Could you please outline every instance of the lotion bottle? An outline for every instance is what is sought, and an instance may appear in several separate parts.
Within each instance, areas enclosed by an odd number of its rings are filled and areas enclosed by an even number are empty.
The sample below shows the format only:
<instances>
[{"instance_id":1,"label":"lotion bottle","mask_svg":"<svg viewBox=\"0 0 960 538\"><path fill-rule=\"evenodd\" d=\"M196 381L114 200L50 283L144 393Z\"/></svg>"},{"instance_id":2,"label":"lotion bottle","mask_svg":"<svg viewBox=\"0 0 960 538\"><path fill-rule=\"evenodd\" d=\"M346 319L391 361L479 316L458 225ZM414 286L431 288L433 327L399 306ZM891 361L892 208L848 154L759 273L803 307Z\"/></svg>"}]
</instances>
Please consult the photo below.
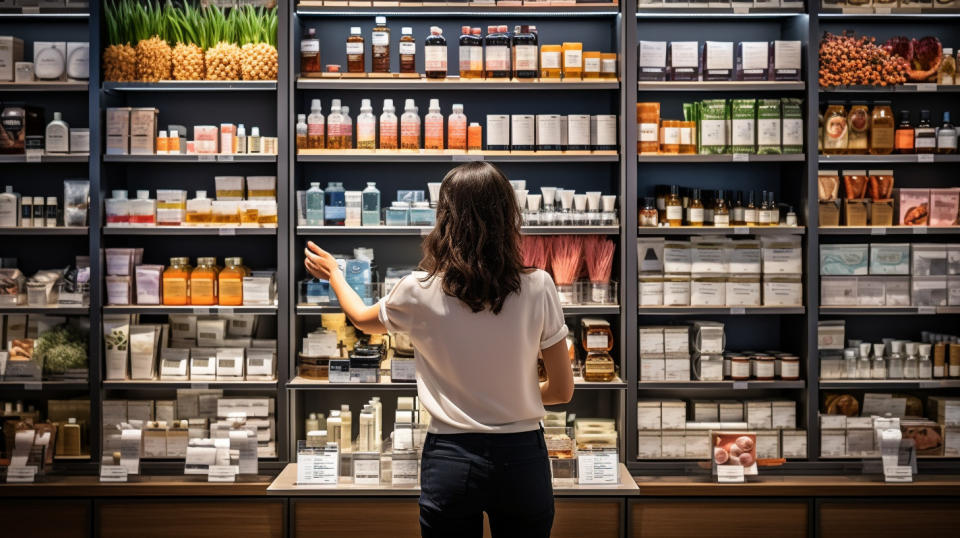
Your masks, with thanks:
<instances>
[{"instance_id":1,"label":"lotion bottle","mask_svg":"<svg viewBox=\"0 0 960 538\"><path fill-rule=\"evenodd\" d=\"M54 119L46 126L45 141L45 148L48 153L69 153L69 125L63 121L60 112L54 112Z\"/></svg>"},{"instance_id":2,"label":"lotion bottle","mask_svg":"<svg viewBox=\"0 0 960 538\"><path fill-rule=\"evenodd\" d=\"M16 227L19 225L20 199L19 195L13 192L13 186L6 185L3 193L0 193L0 227Z\"/></svg>"}]
</instances>

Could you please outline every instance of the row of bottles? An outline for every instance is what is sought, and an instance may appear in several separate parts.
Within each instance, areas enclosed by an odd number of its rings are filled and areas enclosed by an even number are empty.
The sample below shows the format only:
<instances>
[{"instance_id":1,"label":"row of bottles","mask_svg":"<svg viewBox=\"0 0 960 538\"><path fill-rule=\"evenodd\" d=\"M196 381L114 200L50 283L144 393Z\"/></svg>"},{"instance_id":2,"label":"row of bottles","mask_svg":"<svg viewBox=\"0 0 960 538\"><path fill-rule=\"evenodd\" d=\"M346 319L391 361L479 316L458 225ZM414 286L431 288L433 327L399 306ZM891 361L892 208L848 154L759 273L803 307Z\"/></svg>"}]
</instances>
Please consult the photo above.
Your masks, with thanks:
<instances>
[{"instance_id":1,"label":"row of bottles","mask_svg":"<svg viewBox=\"0 0 960 538\"><path fill-rule=\"evenodd\" d=\"M826 155L857 154L887 155L892 153L905 154L956 153L958 146L958 130L951 122L950 111L943 111L941 126L935 127L931 122L931 110L921 110L918 123L913 124L911 110L901 110L899 122L895 121L890 101L876 101L870 110L867 101L851 101L848 110L844 101L830 101L822 119L820 143L821 153Z\"/></svg>"},{"instance_id":2,"label":"row of bottles","mask_svg":"<svg viewBox=\"0 0 960 538\"><path fill-rule=\"evenodd\" d=\"M758 205L753 191L747 191L744 203L744 192L738 191L734 199L727 198L727 193L722 190L716 190L712 200L704 200L701 189L693 188L681 198L680 187L676 185L670 185L668 190L659 189L655 202L653 197L644 198L644 202L638 213L638 226L643 227L671 226L703 226L707 224L717 227L740 226L781 226L779 205L775 201L773 192L761 191ZM786 214L785 226L797 226L796 216L791 207Z\"/></svg>"},{"instance_id":3,"label":"row of bottles","mask_svg":"<svg viewBox=\"0 0 960 538\"><path fill-rule=\"evenodd\" d=\"M340 99L333 99L329 115L325 119L320 99L313 99L310 115L298 114L296 128L296 149L402 149L413 150L422 149L482 149L482 129L479 123L468 124L462 104L453 104L451 114L445 119L441 111L438 99L431 99L428 113L422 120L413 99L406 99L402 115L398 119L392 99L384 99L382 114L378 117L374 115L370 99L362 99L360 113L356 119L356 136L354 136L354 122L349 113L349 107L341 105Z\"/></svg>"},{"instance_id":4,"label":"row of bottles","mask_svg":"<svg viewBox=\"0 0 960 538\"><path fill-rule=\"evenodd\" d=\"M238 306L243 305L243 278L252 274L240 257L225 257L225 267L221 268L217 265L215 257L199 257L195 268L190 266L189 257L173 257L162 275L162 301L164 305L204 305Z\"/></svg>"}]
</instances>

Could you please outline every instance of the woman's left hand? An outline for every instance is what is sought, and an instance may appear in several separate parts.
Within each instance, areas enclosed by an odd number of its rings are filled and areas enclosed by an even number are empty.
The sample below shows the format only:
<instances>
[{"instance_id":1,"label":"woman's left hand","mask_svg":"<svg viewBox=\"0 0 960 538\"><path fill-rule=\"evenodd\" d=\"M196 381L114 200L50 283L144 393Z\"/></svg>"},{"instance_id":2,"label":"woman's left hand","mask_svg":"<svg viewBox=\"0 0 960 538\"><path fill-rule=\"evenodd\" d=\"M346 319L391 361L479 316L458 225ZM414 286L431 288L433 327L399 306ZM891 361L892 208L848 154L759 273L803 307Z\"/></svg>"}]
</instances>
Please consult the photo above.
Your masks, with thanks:
<instances>
[{"instance_id":1,"label":"woman's left hand","mask_svg":"<svg viewBox=\"0 0 960 538\"><path fill-rule=\"evenodd\" d=\"M330 254L311 241L308 241L305 251L305 266L308 272L316 278L329 281L332 277L339 269L336 259Z\"/></svg>"}]
</instances>

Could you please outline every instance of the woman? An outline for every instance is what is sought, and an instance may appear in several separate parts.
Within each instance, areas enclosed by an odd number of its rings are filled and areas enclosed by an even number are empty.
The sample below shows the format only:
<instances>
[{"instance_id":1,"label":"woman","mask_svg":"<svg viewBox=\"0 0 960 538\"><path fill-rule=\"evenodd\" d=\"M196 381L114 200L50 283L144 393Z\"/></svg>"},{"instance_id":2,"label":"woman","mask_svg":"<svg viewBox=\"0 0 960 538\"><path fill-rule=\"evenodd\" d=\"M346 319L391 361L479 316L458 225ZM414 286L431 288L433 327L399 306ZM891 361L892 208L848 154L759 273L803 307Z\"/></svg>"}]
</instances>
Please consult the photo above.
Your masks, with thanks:
<instances>
[{"instance_id":1,"label":"woman","mask_svg":"<svg viewBox=\"0 0 960 538\"><path fill-rule=\"evenodd\" d=\"M481 536L483 511L487 513L493 536L549 537L554 512L549 461L540 421L546 405L567 403L573 395L573 380L565 338L568 333L554 283L548 273L523 266L520 242L520 213L511 184L496 167L486 162L467 163L449 172L441 184L437 209L437 225L424 242L421 270L405 277L376 305L367 307L346 282L334 258L311 242L306 250L305 268L317 278L329 280L343 310L356 327L367 333L408 332L415 347L418 394L431 419L422 454L420 520L422 536ZM548 380L538 386L536 358L541 351Z\"/></svg>"}]
</instances>

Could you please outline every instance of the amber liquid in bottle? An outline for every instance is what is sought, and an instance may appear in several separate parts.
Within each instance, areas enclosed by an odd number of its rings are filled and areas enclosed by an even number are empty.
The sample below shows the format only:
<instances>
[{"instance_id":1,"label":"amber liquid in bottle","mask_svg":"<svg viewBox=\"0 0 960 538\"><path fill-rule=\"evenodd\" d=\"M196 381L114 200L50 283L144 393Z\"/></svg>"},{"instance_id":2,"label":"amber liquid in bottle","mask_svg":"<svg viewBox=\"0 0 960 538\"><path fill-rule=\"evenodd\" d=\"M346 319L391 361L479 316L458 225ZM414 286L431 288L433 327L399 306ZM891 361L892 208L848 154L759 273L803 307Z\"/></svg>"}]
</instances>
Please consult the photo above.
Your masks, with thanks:
<instances>
[{"instance_id":1,"label":"amber liquid in bottle","mask_svg":"<svg viewBox=\"0 0 960 538\"><path fill-rule=\"evenodd\" d=\"M401 73L416 73L416 48L415 39L412 35L412 28L408 27L403 27L399 45L399 61Z\"/></svg>"},{"instance_id":2,"label":"amber liquid in bottle","mask_svg":"<svg viewBox=\"0 0 960 538\"><path fill-rule=\"evenodd\" d=\"M372 72L377 73L390 73L390 30L386 25L386 18L378 16L376 19L376 25L372 30L371 40L372 54Z\"/></svg>"},{"instance_id":3,"label":"amber liquid in bottle","mask_svg":"<svg viewBox=\"0 0 960 538\"><path fill-rule=\"evenodd\" d=\"M687 220L689 226L703 226L704 216L704 207L701 198L700 189L693 189L692 194L687 211Z\"/></svg>"},{"instance_id":4,"label":"amber liquid in bottle","mask_svg":"<svg viewBox=\"0 0 960 538\"><path fill-rule=\"evenodd\" d=\"M347 39L346 43L347 59L347 73L365 73L365 63L364 40L361 34L358 26L351 29L351 34Z\"/></svg>"},{"instance_id":5,"label":"amber liquid in bottle","mask_svg":"<svg viewBox=\"0 0 960 538\"><path fill-rule=\"evenodd\" d=\"M900 112L901 118L899 123L895 132L895 148L897 153L902 154L911 154L915 153L914 144L914 129L910 122L910 113L907 109Z\"/></svg>"},{"instance_id":6,"label":"amber liquid in bottle","mask_svg":"<svg viewBox=\"0 0 960 538\"><path fill-rule=\"evenodd\" d=\"M683 215L683 211L682 202L679 196L679 189L677 185L671 185L669 195L665 199L665 204L666 222L672 227L678 227L682 225Z\"/></svg>"}]
</instances>

